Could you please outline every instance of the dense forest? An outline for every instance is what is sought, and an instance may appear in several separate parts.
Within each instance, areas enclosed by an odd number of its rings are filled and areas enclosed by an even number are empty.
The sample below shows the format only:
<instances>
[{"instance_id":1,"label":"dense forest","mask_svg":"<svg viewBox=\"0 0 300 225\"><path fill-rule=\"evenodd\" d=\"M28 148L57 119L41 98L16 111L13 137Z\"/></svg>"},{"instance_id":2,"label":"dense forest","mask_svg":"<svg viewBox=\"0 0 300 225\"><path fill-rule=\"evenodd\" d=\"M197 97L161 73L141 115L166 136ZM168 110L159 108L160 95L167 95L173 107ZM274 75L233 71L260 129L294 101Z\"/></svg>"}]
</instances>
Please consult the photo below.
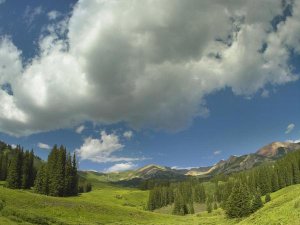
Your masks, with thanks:
<instances>
[{"instance_id":1,"label":"dense forest","mask_svg":"<svg viewBox=\"0 0 300 225\"><path fill-rule=\"evenodd\" d=\"M205 203L207 211L211 212L219 207L223 208L228 216L231 218L244 217L254 212L263 206L262 196L265 196L264 202L271 201L269 193L274 192L278 190L291 185L300 183L300 150L289 153L289 154L275 162L262 165L246 171L237 173L230 175L218 175L211 179L210 182L202 182L194 178L182 182L158 184L153 187L150 191L147 209L151 211L168 205L173 204L173 213L178 215L193 214L194 212L193 203ZM209 187L205 188L206 187L209 183Z\"/></svg>"},{"instance_id":2,"label":"dense forest","mask_svg":"<svg viewBox=\"0 0 300 225\"><path fill-rule=\"evenodd\" d=\"M73 196L83 192L88 192L92 190L91 184L84 181L80 180L77 171L77 163L75 154L71 155L64 146L58 147L55 145L49 154L47 162L43 162L42 160L35 156L33 150L29 151L25 151L19 145L14 148L1 142L0 151L0 180L5 181L8 188L17 189L28 189L33 188L34 191L38 193L53 196Z\"/></svg>"}]
</instances>

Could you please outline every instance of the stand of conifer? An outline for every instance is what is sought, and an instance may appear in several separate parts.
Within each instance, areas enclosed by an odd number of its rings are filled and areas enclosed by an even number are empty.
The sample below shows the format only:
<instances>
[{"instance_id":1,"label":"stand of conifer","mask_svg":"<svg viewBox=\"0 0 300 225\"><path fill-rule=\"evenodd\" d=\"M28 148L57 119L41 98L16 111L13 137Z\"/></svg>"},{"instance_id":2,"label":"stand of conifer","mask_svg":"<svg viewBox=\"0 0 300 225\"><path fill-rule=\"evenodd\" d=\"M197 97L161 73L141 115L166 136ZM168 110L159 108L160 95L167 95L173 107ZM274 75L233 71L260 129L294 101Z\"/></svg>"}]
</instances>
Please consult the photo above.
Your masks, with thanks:
<instances>
[{"instance_id":1,"label":"stand of conifer","mask_svg":"<svg viewBox=\"0 0 300 225\"><path fill-rule=\"evenodd\" d=\"M14 189L18 189L22 188L24 189L28 189L33 186L34 182L35 175L34 162L34 156L33 151L29 152L29 151L24 152L18 145L17 148L13 150L11 160L10 158L10 163L7 163L7 155L5 159L6 161L6 165L10 165L6 168L4 168L1 174L3 177L7 176L6 180L7 182L7 187ZM8 174L3 174L6 173Z\"/></svg>"},{"instance_id":2,"label":"stand of conifer","mask_svg":"<svg viewBox=\"0 0 300 225\"><path fill-rule=\"evenodd\" d=\"M70 153L67 153L66 148L62 146L59 148L55 145L52 150L48 157L48 161L42 166L38 172L35 183L35 190L37 193L54 196L72 196L78 194L78 183L77 166L75 154L71 157Z\"/></svg>"}]
</instances>

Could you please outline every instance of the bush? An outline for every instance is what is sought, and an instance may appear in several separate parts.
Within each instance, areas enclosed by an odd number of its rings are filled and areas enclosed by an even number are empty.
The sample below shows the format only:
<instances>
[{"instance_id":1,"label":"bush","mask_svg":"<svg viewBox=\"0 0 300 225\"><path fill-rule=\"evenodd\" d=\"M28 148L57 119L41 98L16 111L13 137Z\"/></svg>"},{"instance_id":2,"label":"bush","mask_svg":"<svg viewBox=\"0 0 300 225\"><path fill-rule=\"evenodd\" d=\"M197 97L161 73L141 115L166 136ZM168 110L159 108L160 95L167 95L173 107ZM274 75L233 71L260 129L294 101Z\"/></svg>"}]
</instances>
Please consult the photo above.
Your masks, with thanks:
<instances>
[{"instance_id":1,"label":"bush","mask_svg":"<svg viewBox=\"0 0 300 225\"><path fill-rule=\"evenodd\" d=\"M5 200L0 200L0 210L1 212L4 208L6 204L5 205Z\"/></svg>"}]
</instances>

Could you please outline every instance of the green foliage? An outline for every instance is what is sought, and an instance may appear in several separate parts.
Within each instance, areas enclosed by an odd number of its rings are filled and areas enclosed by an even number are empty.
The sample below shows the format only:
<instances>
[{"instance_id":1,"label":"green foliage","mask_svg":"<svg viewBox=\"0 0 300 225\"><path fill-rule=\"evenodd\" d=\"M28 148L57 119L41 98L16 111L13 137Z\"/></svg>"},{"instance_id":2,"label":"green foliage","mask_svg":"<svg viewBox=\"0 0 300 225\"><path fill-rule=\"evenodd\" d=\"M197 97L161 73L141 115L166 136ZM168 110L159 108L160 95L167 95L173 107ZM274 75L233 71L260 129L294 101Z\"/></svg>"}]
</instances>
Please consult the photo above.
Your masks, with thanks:
<instances>
[{"instance_id":1,"label":"green foliage","mask_svg":"<svg viewBox=\"0 0 300 225\"><path fill-rule=\"evenodd\" d=\"M265 197L265 201L266 203L271 201L271 197L269 193L267 193Z\"/></svg>"},{"instance_id":2,"label":"green foliage","mask_svg":"<svg viewBox=\"0 0 300 225\"><path fill-rule=\"evenodd\" d=\"M212 204L212 198L213 197L209 196L206 201L206 209L208 213L211 213L213 209Z\"/></svg>"},{"instance_id":3,"label":"green foliage","mask_svg":"<svg viewBox=\"0 0 300 225\"><path fill-rule=\"evenodd\" d=\"M247 216L251 213L251 195L247 186L243 184L239 179L235 184L229 197L226 203L226 214L231 218L237 218Z\"/></svg>"},{"instance_id":4,"label":"green foliage","mask_svg":"<svg viewBox=\"0 0 300 225\"><path fill-rule=\"evenodd\" d=\"M4 200L0 199L0 210L1 212L4 208L6 204Z\"/></svg>"},{"instance_id":5,"label":"green foliage","mask_svg":"<svg viewBox=\"0 0 300 225\"><path fill-rule=\"evenodd\" d=\"M252 212L255 212L256 211L263 206L263 201L262 203L261 197L259 193L260 192L256 192L254 196L251 209L252 209Z\"/></svg>"},{"instance_id":6,"label":"green foliage","mask_svg":"<svg viewBox=\"0 0 300 225\"><path fill-rule=\"evenodd\" d=\"M194 190L194 196L195 202L204 203L206 202L206 196L205 189L203 185L204 184L200 184L196 185L196 186Z\"/></svg>"},{"instance_id":7,"label":"green foliage","mask_svg":"<svg viewBox=\"0 0 300 225\"><path fill-rule=\"evenodd\" d=\"M48 160L46 164L42 166L38 172L37 177L35 183L35 190L37 193L49 195L54 196L72 196L78 194L78 182L77 167L76 158L74 154L73 158L67 153L66 148L62 146L59 148L55 145L52 150L48 157Z\"/></svg>"},{"instance_id":8,"label":"green foliage","mask_svg":"<svg viewBox=\"0 0 300 225\"><path fill-rule=\"evenodd\" d=\"M218 205L217 202L214 202L213 209L216 210L218 209Z\"/></svg>"}]
</instances>

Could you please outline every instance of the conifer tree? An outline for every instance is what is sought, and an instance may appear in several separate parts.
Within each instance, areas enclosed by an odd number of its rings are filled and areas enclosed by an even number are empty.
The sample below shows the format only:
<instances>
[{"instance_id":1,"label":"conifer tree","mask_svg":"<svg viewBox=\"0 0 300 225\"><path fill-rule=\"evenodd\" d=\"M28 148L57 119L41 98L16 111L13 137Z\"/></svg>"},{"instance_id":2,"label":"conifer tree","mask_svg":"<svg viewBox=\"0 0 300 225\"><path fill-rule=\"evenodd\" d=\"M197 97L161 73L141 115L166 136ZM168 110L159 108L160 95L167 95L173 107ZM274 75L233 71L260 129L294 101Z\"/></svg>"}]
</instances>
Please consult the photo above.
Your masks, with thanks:
<instances>
[{"instance_id":1,"label":"conifer tree","mask_svg":"<svg viewBox=\"0 0 300 225\"><path fill-rule=\"evenodd\" d=\"M277 169L274 169L272 173L271 180L272 191L274 192L278 190L279 190L278 176Z\"/></svg>"},{"instance_id":2,"label":"conifer tree","mask_svg":"<svg viewBox=\"0 0 300 225\"><path fill-rule=\"evenodd\" d=\"M209 196L206 201L206 209L208 213L211 213L213 209L212 206L212 198Z\"/></svg>"},{"instance_id":3,"label":"conifer tree","mask_svg":"<svg viewBox=\"0 0 300 225\"><path fill-rule=\"evenodd\" d=\"M29 178L30 172L31 167L30 162L31 164L30 159L30 155L28 151L26 151L23 157L22 175L21 187L24 189L26 189L30 188L30 176Z\"/></svg>"},{"instance_id":4,"label":"conifer tree","mask_svg":"<svg viewBox=\"0 0 300 225\"><path fill-rule=\"evenodd\" d=\"M7 179L7 185L9 188L16 189L21 188L22 180L22 168L23 154L22 150L21 150L18 148L13 156L9 165Z\"/></svg>"},{"instance_id":5,"label":"conifer tree","mask_svg":"<svg viewBox=\"0 0 300 225\"><path fill-rule=\"evenodd\" d=\"M234 185L231 193L226 203L226 213L230 218L234 218L243 217L249 215L251 212L251 196L248 189L246 185L244 185L239 179Z\"/></svg>"},{"instance_id":6,"label":"conifer tree","mask_svg":"<svg viewBox=\"0 0 300 225\"><path fill-rule=\"evenodd\" d=\"M214 208L214 210L218 209L218 207L217 202L214 202L213 210Z\"/></svg>"},{"instance_id":7,"label":"conifer tree","mask_svg":"<svg viewBox=\"0 0 300 225\"><path fill-rule=\"evenodd\" d=\"M0 180L5 180L7 179L8 165L8 155L4 153L3 152L2 162L1 169L0 167L1 173L1 175Z\"/></svg>"},{"instance_id":8,"label":"conifer tree","mask_svg":"<svg viewBox=\"0 0 300 225\"><path fill-rule=\"evenodd\" d=\"M75 152L74 151L72 163L71 181L71 195L77 195L78 193L78 181L77 168L77 164ZM89 191L93 190L92 189L92 187L90 184L89 186Z\"/></svg>"},{"instance_id":9,"label":"conifer tree","mask_svg":"<svg viewBox=\"0 0 300 225\"><path fill-rule=\"evenodd\" d=\"M46 166L47 165L43 164L38 171L35 181L34 188L37 193L48 195L48 184L47 177Z\"/></svg>"},{"instance_id":10,"label":"conifer tree","mask_svg":"<svg viewBox=\"0 0 300 225\"><path fill-rule=\"evenodd\" d=\"M258 191L256 191L256 192L253 199L252 205L251 209L252 208L251 212L255 212L256 211L263 206L263 204L261 198L261 197Z\"/></svg>"}]
</instances>

